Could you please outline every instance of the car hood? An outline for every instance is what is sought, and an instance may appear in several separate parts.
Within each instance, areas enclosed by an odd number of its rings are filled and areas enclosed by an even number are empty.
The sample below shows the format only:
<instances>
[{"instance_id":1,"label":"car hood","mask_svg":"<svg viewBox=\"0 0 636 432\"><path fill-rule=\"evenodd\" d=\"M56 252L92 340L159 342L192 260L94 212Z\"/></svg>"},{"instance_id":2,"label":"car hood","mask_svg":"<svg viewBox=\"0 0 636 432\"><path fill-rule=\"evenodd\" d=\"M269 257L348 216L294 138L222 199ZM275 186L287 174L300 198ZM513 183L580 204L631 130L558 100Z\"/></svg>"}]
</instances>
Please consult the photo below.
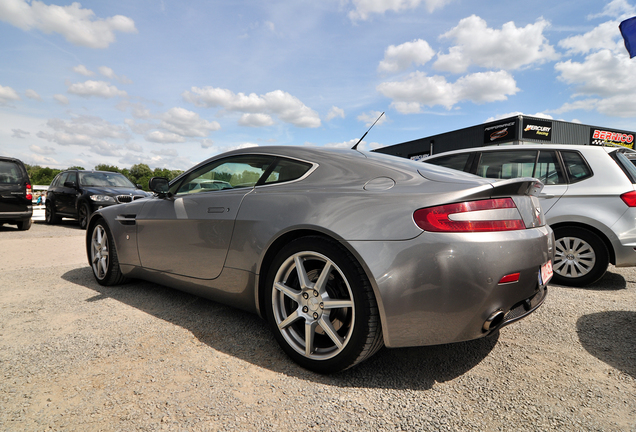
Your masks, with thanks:
<instances>
[{"instance_id":1,"label":"car hood","mask_svg":"<svg viewBox=\"0 0 636 432\"><path fill-rule=\"evenodd\" d=\"M145 196L149 196L147 193L140 189L134 188L112 187L83 187L84 191L91 194L100 194L113 196L122 195Z\"/></svg>"}]
</instances>

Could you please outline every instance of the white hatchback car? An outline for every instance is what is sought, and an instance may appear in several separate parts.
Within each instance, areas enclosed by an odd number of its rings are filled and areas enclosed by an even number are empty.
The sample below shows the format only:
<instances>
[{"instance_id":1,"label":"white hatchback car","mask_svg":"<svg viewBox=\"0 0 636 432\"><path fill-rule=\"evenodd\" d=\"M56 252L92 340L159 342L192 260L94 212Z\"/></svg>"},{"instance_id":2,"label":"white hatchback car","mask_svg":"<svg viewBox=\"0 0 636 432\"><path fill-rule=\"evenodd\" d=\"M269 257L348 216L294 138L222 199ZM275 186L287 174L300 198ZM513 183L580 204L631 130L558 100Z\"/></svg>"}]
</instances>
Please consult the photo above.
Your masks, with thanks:
<instances>
[{"instance_id":1,"label":"white hatchback car","mask_svg":"<svg viewBox=\"0 0 636 432\"><path fill-rule=\"evenodd\" d=\"M636 266L636 168L623 153L627 149L586 145L525 144L517 145L480 147L447 152L428 157L423 162L456 169L488 178L536 177L545 184L540 199L547 221L554 231L556 240L556 252L554 265L554 282L562 285L583 286L593 283L602 277L610 262L618 267Z\"/></svg>"}]
</instances>

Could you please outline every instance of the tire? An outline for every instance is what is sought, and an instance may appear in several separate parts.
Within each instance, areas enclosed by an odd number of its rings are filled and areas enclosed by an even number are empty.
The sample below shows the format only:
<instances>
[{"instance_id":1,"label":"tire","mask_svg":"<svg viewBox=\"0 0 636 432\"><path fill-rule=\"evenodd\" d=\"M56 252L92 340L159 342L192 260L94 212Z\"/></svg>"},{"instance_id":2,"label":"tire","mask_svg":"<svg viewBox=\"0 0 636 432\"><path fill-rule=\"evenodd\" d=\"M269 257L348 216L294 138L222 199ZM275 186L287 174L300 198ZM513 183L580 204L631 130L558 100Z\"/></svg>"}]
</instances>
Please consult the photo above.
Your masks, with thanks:
<instances>
[{"instance_id":1,"label":"tire","mask_svg":"<svg viewBox=\"0 0 636 432\"><path fill-rule=\"evenodd\" d=\"M31 228L32 224L32 219L26 219L24 220L19 221L16 223L18 230L28 230Z\"/></svg>"},{"instance_id":2,"label":"tire","mask_svg":"<svg viewBox=\"0 0 636 432\"><path fill-rule=\"evenodd\" d=\"M45 222L50 225L54 224L59 223L60 219L57 215L54 206L46 202L45 207Z\"/></svg>"},{"instance_id":3,"label":"tire","mask_svg":"<svg viewBox=\"0 0 636 432\"><path fill-rule=\"evenodd\" d=\"M607 247L598 235L584 228L569 227L555 228L555 259L553 264L554 276L552 282L561 285L581 287L591 284L599 280L605 273L609 264L609 253Z\"/></svg>"},{"instance_id":4,"label":"tire","mask_svg":"<svg viewBox=\"0 0 636 432\"><path fill-rule=\"evenodd\" d=\"M126 281L126 278L122 275L112 234L110 230L103 219L95 224L92 228L91 235L86 237L87 241L87 249L89 256L92 270L95 278L100 285L109 286L120 284Z\"/></svg>"},{"instance_id":5,"label":"tire","mask_svg":"<svg viewBox=\"0 0 636 432\"><path fill-rule=\"evenodd\" d=\"M86 229L88 224L88 221L90 217L91 213L89 205L85 202L83 202L79 204L78 213L78 221L81 229Z\"/></svg>"},{"instance_id":6,"label":"tire","mask_svg":"<svg viewBox=\"0 0 636 432\"><path fill-rule=\"evenodd\" d=\"M281 249L274 259L266 280L266 317L279 344L290 357L304 368L320 373L335 373L346 369L367 359L383 346L382 332L377 303L369 281L360 265L350 253L336 241L320 237L304 237L291 242Z\"/></svg>"}]
</instances>

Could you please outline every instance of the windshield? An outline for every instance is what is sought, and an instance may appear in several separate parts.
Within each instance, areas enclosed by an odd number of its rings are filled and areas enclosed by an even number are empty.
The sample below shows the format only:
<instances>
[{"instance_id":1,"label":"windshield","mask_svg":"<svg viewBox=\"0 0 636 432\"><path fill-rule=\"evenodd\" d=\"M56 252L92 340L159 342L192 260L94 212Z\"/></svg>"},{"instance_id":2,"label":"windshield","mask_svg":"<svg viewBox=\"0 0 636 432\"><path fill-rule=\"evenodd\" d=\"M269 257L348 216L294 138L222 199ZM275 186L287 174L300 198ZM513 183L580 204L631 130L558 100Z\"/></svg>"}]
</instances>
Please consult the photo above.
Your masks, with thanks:
<instances>
[{"instance_id":1,"label":"windshield","mask_svg":"<svg viewBox=\"0 0 636 432\"><path fill-rule=\"evenodd\" d=\"M119 173L93 172L91 173L79 173L79 182L81 186L90 187L117 187L136 188L126 177Z\"/></svg>"}]
</instances>

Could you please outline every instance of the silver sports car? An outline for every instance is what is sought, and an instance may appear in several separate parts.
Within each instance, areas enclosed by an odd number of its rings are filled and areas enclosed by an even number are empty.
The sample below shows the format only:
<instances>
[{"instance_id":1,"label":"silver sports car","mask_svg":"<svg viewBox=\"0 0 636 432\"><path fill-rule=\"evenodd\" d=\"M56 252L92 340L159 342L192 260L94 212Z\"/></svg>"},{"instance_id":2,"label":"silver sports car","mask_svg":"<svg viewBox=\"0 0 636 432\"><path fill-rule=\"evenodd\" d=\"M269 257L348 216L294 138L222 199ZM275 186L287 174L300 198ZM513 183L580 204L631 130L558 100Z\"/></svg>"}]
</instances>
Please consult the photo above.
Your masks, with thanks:
<instances>
[{"instance_id":1,"label":"silver sports car","mask_svg":"<svg viewBox=\"0 0 636 432\"><path fill-rule=\"evenodd\" d=\"M88 259L98 283L111 286L132 277L152 281L251 311L266 319L283 350L303 367L322 373L338 372L365 360L381 348L442 344L481 338L533 312L543 303L552 272L553 234L544 219L537 197L543 185L532 177L497 181L381 154L319 148L270 146L238 150L209 158L172 181L156 177L149 182L155 197L104 208L94 213L88 225L86 242Z\"/></svg>"}]
</instances>

